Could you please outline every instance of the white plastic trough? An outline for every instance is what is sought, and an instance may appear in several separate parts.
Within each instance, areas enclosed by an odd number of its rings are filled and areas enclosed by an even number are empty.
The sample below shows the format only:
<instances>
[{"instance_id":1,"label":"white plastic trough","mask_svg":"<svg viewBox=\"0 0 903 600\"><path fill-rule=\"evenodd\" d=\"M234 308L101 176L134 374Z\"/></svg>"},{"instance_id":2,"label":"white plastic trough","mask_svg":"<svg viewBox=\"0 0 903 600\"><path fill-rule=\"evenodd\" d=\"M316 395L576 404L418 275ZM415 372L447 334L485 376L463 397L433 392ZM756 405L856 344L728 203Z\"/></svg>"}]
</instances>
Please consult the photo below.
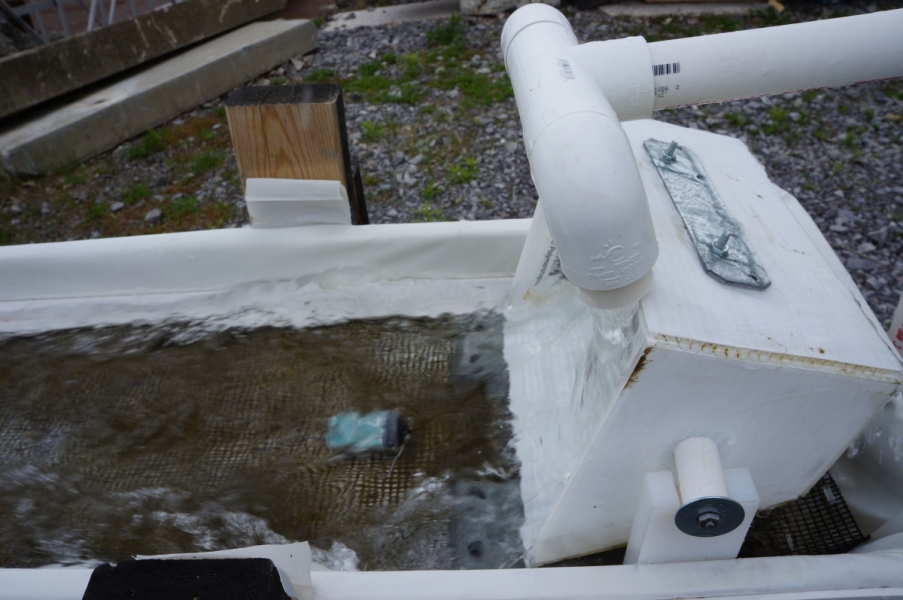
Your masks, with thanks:
<instances>
[{"instance_id":1,"label":"white plastic trough","mask_svg":"<svg viewBox=\"0 0 903 600\"><path fill-rule=\"evenodd\" d=\"M260 230L222 230L0 248L0 331L7 334L83 326L208 318L227 326L278 323L301 326L399 314L413 316L464 313L496 306L509 290L532 222L528 220L369 226L326 225ZM903 545L891 533L883 540L891 548L869 553L836 556L733 560L673 564L488 571L334 573L313 571L310 581L316 598L487 598L730 598L755 594L783 600L827 598L903 598ZM903 469L887 444L903 435L903 412L893 404L873 426L885 432L852 461L845 461L836 474L857 515L867 515L867 531L873 531L903 509ZM80 598L91 572L86 569L0 570L0 598ZM660 238L671 266L658 274L649 299L655 304L669 281L666 271L681 260L702 272L675 213L667 212L667 203L652 203L657 229L670 222L670 234ZM774 187L773 193L807 232L808 243L820 243L819 255L833 256L810 219L793 198ZM829 265L854 304L862 307L862 321L875 336L874 317L836 257ZM633 139L653 134L667 137L686 130L654 122L639 122L627 129ZM708 141L714 153L722 145L735 153L743 146L733 139L692 131ZM650 196L662 200L660 190Z\"/></svg>"},{"instance_id":2,"label":"white plastic trough","mask_svg":"<svg viewBox=\"0 0 903 600\"><path fill-rule=\"evenodd\" d=\"M636 599L765 597L784 600L903 598L903 407L898 396L880 410L900 381L901 362L848 274L797 200L768 183L763 170L736 140L648 121L627 125L622 161L639 173L662 250L651 289L640 306L646 328L660 334L670 326L743 340L746 349L762 353L761 368L787 372L809 370L862 380L868 402L836 414L831 434L849 439L856 434L843 424L850 417L859 425L880 409L851 457L834 463L833 472L862 528L875 540L853 554L601 567L439 572L311 572L313 597L332 600L359 598L461 599L618 598ZM392 315L427 316L492 308L506 298L521 260L541 260L549 230L521 220L376 226L314 225L276 229L224 230L0 248L0 334L24 334L63 328L200 319L230 327L269 324L305 326ZM775 280L766 302L760 292L727 290L703 275L680 219L640 146L645 138L680 139L712 160L706 165L717 186L738 192L730 208L737 211ZM606 448L605 419L586 425L575 448L550 443L548 453L564 452L573 472L560 473L566 484L552 506L529 505L541 490L536 465L526 448L519 448L528 521L523 532L538 562L591 550L586 533L593 531L612 544L626 542L624 518L579 530L588 493L594 493L594 474L610 458L589 452ZM91 573L85 569L0 569L0 598L80 598ZM774 502L785 501L787 489L804 489L819 466L826 467L845 450L828 445L815 452L805 471L769 486ZM758 328L802 334L806 341L820 340L831 361L809 356L809 363L793 362L807 353L796 346L793 353L774 351L782 342L761 335ZM518 413L517 401L526 398L518 379L520 365L510 362L516 437L526 439L535 432L529 411ZM709 338L691 336L689 345L665 335L661 352L696 357L709 351L694 344ZM822 317L840 317L837 322L821 323L842 329L842 336L824 334L806 326ZM755 463L756 450L747 445L743 453L721 454L727 468L733 460ZM654 456L642 457L634 471L663 467ZM728 304L745 309L735 325L726 319ZM629 510L629 495L615 499L617 511ZM542 415L543 424L555 423L555 415Z\"/></svg>"}]
</instances>

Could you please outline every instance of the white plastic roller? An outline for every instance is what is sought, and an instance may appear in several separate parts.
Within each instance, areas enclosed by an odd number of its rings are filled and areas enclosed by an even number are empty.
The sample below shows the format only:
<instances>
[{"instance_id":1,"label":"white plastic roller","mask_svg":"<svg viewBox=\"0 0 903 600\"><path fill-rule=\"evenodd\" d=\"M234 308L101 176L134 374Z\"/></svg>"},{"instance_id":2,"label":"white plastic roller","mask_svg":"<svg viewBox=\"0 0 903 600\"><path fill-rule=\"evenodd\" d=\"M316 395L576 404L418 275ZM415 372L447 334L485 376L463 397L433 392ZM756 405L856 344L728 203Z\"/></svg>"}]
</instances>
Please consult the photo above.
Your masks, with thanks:
<instances>
[{"instance_id":1,"label":"white plastic roller","mask_svg":"<svg viewBox=\"0 0 903 600\"><path fill-rule=\"evenodd\" d=\"M675 449L675 457L681 505L675 516L675 523L680 530L689 535L700 537L716 537L733 531L744 521L745 512L741 504L728 496L728 489L716 443L710 439L701 437L693 437L680 442Z\"/></svg>"}]
</instances>

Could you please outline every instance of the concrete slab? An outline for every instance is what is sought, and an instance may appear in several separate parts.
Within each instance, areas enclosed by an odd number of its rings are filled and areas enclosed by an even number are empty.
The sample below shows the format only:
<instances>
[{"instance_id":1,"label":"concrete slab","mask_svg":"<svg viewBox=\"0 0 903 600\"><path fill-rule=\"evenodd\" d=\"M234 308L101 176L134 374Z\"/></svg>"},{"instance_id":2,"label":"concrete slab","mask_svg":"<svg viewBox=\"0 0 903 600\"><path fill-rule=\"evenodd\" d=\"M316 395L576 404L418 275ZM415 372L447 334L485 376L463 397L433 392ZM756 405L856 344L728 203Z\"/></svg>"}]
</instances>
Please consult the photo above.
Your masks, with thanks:
<instances>
[{"instance_id":1,"label":"concrete slab","mask_svg":"<svg viewBox=\"0 0 903 600\"><path fill-rule=\"evenodd\" d=\"M189 0L167 6L125 21L60 40L0 59L0 81L4 82L0 103L0 117L26 109L46 100L98 81L190 45L230 30L283 8L287 0L240 0L225 2L221 0Z\"/></svg>"},{"instance_id":2,"label":"concrete slab","mask_svg":"<svg viewBox=\"0 0 903 600\"><path fill-rule=\"evenodd\" d=\"M0 133L0 167L9 172L20 174L41 174L71 163L84 160L117 145L123 141L224 93L281 63L315 48L318 33L312 21L273 20L251 24L176 55L172 58L82 97L63 107L47 112Z\"/></svg>"},{"instance_id":3,"label":"concrete slab","mask_svg":"<svg viewBox=\"0 0 903 600\"><path fill-rule=\"evenodd\" d=\"M650 17L682 15L701 15L705 14L720 15L743 15L756 10L764 10L768 6L767 2L760 2L737 1L731 2L674 3L670 2L648 4L641 2L626 2L601 6L599 10L611 16Z\"/></svg>"},{"instance_id":4,"label":"concrete slab","mask_svg":"<svg viewBox=\"0 0 903 600\"><path fill-rule=\"evenodd\" d=\"M515 9L530 3L539 2L544 3L557 8L561 6L561 0L460 0L460 9L462 14L469 15L480 15L489 16Z\"/></svg>"},{"instance_id":5,"label":"concrete slab","mask_svg":"<svg viewBox=\"0 0 903 600\"><path fill-rule=\"evenodd\" d=\"M324 31L333 31L383 25L398 22L425 19L432 19L446 17L459 11L459 0L432 0L425 2L399 5L369 10L360 10L341 13L336 14L323 28Z\"/></svg>"}]
</instances>

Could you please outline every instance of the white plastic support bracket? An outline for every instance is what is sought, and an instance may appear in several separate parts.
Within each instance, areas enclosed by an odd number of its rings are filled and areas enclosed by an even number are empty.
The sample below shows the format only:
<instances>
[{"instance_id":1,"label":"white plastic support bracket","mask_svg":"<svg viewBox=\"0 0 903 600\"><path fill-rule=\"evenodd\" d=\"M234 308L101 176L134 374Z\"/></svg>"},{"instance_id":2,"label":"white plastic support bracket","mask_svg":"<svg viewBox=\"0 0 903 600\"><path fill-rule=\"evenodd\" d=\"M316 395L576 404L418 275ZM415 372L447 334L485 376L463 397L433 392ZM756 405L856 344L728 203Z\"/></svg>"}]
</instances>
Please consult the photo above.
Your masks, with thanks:
<instances>
[{"instance_id":1,"label":"white plastic support bracket","mask_svg":"<svg viewBox=\"0 0 903 600\"><path fill-rule=\"evenodd\" d=\"M309 180L262 178L249 178L246 182L245 196L252 228L279 228L321 224L351 224L351 214L346 189L340 182L329 180Z\"/></svg>"},{"instance_id":2,"label":"white plastic support bracket","mask_svg":"<svg viewBox=\"0 0 903 600\"><path fill-rule=\"evenodd\" d=\"M696 537L683 533L675 524L675 516L681 507L681 503L672 473L668 471L649 473L645 475L631 531L624 564L638 564L682 562L736 558L759 504L759 498L748 468L723 470L728 496L740 503L746 513L743 522L733 531L717 537Z\"/></svg>"}]
</instances>

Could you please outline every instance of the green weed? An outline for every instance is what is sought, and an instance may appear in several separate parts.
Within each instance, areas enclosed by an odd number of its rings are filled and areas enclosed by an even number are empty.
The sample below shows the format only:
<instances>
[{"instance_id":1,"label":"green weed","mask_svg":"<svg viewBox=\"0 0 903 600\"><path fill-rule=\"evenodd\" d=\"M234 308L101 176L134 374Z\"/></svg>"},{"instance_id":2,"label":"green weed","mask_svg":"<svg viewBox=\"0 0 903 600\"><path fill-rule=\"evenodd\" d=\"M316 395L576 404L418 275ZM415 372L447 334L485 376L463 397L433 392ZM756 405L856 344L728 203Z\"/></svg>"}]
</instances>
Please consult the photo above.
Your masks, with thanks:
<instances>
[{"instance_id":1,"label":"green weed","mask_svg":"<svg viewBox=\"0 0 903 600\"><path fill-rule=\"evenodd\" d=\"M364 141L371 142L375 141L383 137L386 133L386 129L383 125L367 120L361 123L363 137Z\"/></svg>"},{"instance_id":2,"label":"green weed","mask_svg":"<svg viewBox=\"0 0 903 600\"><path fill-rule=\"evenodd\" d=\"M416 222L434 222L447 220L445 213L441 208L435 207L428 203L413 211L417 216L415 219Z\"/></svg>"},{"instance_id":3,"label":"green weed","mask_svg":"<svg viewBox=\"0 0 903 600\"><path fill-rule=\"evenodd\" d=\"M409 53L411 54L406 54L401 57L401 63L403 79L407 81L416 79L422 75L422 64L421 57L415 53Z\"/></svg>"},{"instance_id":4,"label":"green weed","mask_svg":"<svg viewBox=\"0 0 903 600\"><path fill-rule=\"evenodd\" d=\"M344 89L350 92L358 92L366 95L373 94L387 90L391 87L392 83L387 77L380 75L372 75L370 76L363 76L344 85Z\"/></svg>"},{"instance_id":5,"label":"green weed","mask_svg":"<svg viewBox=\"0 0 903 600\"><path fill-rule=\"evenodd\" d=\"M418 86L414 84L404 83L398 87L398 92L390 91L386 92L379 97L381 101L399 104L416 104L419 100L421 96L421 92Z\"/></svg>"},{"instance_id":6,"label":"green weed","mask_svg":"<svg viewBox=\"0 0 903 600\"><path fill-rule=\"evenodd\" d=\"M331 69L316 69L304 78L304 82L312 84L333 82L336 78L336 72Z\"/></svg>"},{"instance_id":7,"label":"green weed","mask_svg":"<svg viewBox=\"0 0 903 600\"><path fill-rule=\"evenodd\" d=\"M776 123L782 123L788 119L789 115L789 111L781 107L774 107L769 110L769 115L772 120Z\"/></svg>"},{"instance_id":8,"label":"green weed","mask_svg":"<svg viewBox=\"0 0 903 600\"><path fill-rule=\"evenodd\" d=\"M173 201L170 205L168 212L171 217L178 218L185 215L198 213L200 209L198 199L193 196L186 196Z\"/></svg>"},{"instance_id":9,"label":"green weed","mask_svg":"<svg viewBox=\"0 0 903 600\"><path fill-rule=\"evenodd\" d=\"M466 104L473 104L481 106L488 106L494 103L503 101L513 96L513 90L507 77L493 79L486 75L467 70L463 70L447 80L440 82L439 86L448 89L457 88L465 96Z\"/></svg>"},{"instance_id":10,"label":"green weed","mask_svg":"<svg viewBox=\"0 0 903 600\"><path fill-rule=\"evenodd\" d=\"M423 197L428 200L432 200L436 198L443 190L441 187L437 186L434 182L430 181L424 188L422 192Z\"/></svg>"},{"instance_id":11,"label":"green weed","mask_svg":"<svg viewBox=\"0 0 903 600\"><path fill-rule=\"evenodd\" d=\"M732 126L740 128L744 127L749 123L749 119L745 115L741 114L728 112L729 113L725 113L724 117Z\"/></svg>"},{"instance_id":12,"label":"green weed","mask_svg":"<svg viewBox=\"0 0 903 600\"><path fill-rule=\"evenodd\" d=\"M848 129L844 138L843 142L846 147L850 148L854 148L857 144L858 135L854 129Z\"/></svg>"},{"instance_id":13,"label":"green weed","mask_svg":"<svg viewBox=\"0 0 903 600\"><path fill-rule=\"evenodd\" d=\"M882 85L882 92L888 97L892 99L899 100L903 100L903 87L897 82L890 82Z\"/></svg>"},{"instance_id":14,"label":"green weed","mask_svg":"<svg viewBox=\"0 0 903 600\"><path fill-rule=\"evenodd\" d=\"M159 130L151 129L143 136L137 146L131 148L128 152L128 159L144 158L151 156L165 149L164 138L163 133Z\"/></svg>"},{"instance_id":15,"label":"green weed","mask_svg":"<svg viewBox=\"0 0 903 600\"><path fill-rule=\"evenodd\" d=\"M225 157L225 151L214 149L209 149L196 157L192 162L192 170L195 174L199 174L215 168L221 165Z\"/></svg>"},{"instance_id":16,"label":"green weed","mask_svg":"<svg viewBox=\"0 0 903 600\"><path fill-rule=\"evenodd\" d=\"M64 179L65 183L72 185L76 185L81 184L87 182L88 178L84 171L80 171L65 176Z\"/></svg>"},{"instance_id":17,"label":"green weed","mask_svg":"<svg viewBox=\"0 0 903 600\"><path fill-rule=\"evenodd\" d=\"M95 222L101 220L105 216L107 212L107 208L105 204L93 204L88 207L86 214L86 220L90 222Z\"/></svg>"},{"instance_id":18,"label":"green weed","mask_svg":"<svg viewBox=\"0 0 903 600\"><path fill-rule=\"evenodd\" d=\"M134 185L129 189L123 191L121 199L123 203L128 205L146 198L150 197L151 193L144 183L140 182Z\"/></svg>"},{"instance_id":19,"label":"green weed","mask_svg":"<svg viewBox=\"0 0 903 600\"><path fill-rule=\"evenodd\" d=\"M449 182L453 184L464 184L469 183L475 179L478 171L476 160L472 158L465 157L459 160L457 164L448 167Z\"/></svg>"},{"instance_id":20,"label":"green weed","mask_svg":"<svg viewBox=\"0 0 903 600\"><path fill-rule=\"evenodd\" d=\"M380 63L374 62L370 62L362 64L358 67L357 71L359 75L364 77L373 76L381 70L382 66Z\"/></svg>"},{"instance_id":21,"label":"green weed","mask_svg":"<svg viewBox=\"0 0 903 600\"><path fill-rule=\"evenodd\" d=\"M426 37L427 43L431 46L450 46L456 44L463 44L464 39L465 25L463 19L460 14L454 14L443 24L437 26L427 32Z\"/></svg>"},{"instance_id":22,"label":"green weed","mask_svg":"<svg viewBox=\"0 0 903 600\"><path fill-rule=\"evenodd\" d=\"M736 20L729 17L718 15L700 15L699 20L706 33L715 33L736 31L740 29L740 23Z\"/></svg>"}]
</instances>

